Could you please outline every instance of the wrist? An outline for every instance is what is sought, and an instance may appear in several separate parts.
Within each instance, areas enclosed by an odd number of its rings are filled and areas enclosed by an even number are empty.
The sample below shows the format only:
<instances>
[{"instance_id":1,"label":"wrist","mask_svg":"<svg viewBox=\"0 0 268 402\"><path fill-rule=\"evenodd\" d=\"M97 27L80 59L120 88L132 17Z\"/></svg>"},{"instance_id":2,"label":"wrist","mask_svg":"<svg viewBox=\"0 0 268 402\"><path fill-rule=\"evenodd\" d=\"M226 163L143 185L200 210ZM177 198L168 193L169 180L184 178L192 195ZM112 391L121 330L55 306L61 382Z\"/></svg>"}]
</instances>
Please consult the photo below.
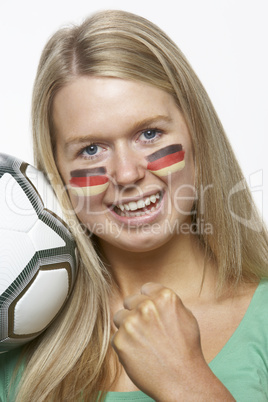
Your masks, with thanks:
<instances>
[{"instance_id":1,"label":"wrist","mask_svg":"<svg viewBox=\"0 0 268 402\"><path fill-rule=\"evenodd\" d=\"M158 402L179 402L177 401L191 402L194 400L200 402L215 402L219 401L232 402L235 400L229 391L211 370L205 361L190 372L185 366L184 374L177 377L176 381L172 378L172 383L169 382L163 393L154 399Z\"/></svg>"}]
</instances>

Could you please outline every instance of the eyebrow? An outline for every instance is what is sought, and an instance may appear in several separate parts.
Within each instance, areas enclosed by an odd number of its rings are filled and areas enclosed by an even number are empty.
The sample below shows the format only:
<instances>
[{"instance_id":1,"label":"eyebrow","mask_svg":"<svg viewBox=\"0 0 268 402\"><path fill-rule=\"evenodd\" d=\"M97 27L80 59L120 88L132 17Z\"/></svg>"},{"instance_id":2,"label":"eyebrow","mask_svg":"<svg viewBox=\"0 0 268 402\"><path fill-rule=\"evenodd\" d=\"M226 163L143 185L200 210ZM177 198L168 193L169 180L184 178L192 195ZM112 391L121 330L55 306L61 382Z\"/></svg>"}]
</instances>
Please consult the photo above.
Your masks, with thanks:
<instances>
[{"instance_id":1,"label":"eyebrow","mask_svg":"<svg viewBox=\"0 0 268 402\"><path fill-rule=\"evenodd\" d=\"M138 131L142 129L144 129L155 124L163 123L167 123L169 124L173 122L173 120L170 116L166 115L158 115L151 118L146 118L136 123L135 123L131 126L131 130L134 131Z\"/></svg>"},{"instance_id":2,"label":"eyebrow","mask_svg":"<svg viewBox=\"0 0 268 402\"><path fill-rule=\"evenodd\" d=\"M151 118L146 118L131 125L128 131L131 132L135 132L141 130L141 129L145 129L151 126L162 123L170 124L174 121L173 120L170 116L166 115L158 115ZM67 139L64 145L65 151L73 145L77 145L90 142L97 142L98 140L98 135L96 134L91 134L93 135L89 135L78 137L71 137Z\"/></svg>"}]
</instances>

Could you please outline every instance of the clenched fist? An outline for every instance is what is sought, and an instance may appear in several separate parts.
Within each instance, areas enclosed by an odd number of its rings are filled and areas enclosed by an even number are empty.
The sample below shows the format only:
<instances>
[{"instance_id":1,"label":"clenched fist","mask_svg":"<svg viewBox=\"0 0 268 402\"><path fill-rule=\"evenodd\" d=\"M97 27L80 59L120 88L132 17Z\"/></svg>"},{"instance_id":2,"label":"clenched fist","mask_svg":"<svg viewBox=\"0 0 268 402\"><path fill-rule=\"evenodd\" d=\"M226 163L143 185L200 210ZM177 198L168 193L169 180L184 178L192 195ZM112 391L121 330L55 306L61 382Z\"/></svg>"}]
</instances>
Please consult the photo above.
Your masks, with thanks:
<instances>
[{"instance_id":1,"label":"clenched fist","mask_svg":"<svg viewBox=\"0 0 268 402\"><path fill-rule=\"evenodd\" d=\"M199 401L234 400L227 390L214 375L205 361L201 348L199 327L197 321L191 312L185 307L177 294L171 290L155 283L146 283L141 289L140 294L129 296L124 301L124 309L118 311L114 317L114 324L118 329L112 339L112 345L116 352L129 377L137 387L157 401Z\"/></svg>"}]
</instances>

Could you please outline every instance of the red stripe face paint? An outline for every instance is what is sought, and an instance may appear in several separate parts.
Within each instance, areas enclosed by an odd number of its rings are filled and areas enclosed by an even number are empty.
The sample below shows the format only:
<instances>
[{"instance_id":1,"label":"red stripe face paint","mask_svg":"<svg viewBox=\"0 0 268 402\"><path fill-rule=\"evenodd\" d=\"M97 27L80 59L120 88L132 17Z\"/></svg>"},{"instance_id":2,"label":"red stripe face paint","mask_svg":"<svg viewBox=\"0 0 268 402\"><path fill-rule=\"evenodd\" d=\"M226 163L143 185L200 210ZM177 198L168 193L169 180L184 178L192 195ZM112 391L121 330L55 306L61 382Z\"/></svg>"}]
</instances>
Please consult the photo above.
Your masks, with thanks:
<instances>
[{"instance_id":1,"label":"red stripe face paint","mask_svg":"<svg viewBox=\"0 0 268 402\"><path fill-rule=\"evenodd\" d=\"M91 196L100 194L107 189L109 184L109 180L107 176L105 176L106 172L106 168L102 167L97 168L76 170L71 172L71 178L69 182L71 186L70 190L71 190L73 194L80 196Z\"/></svg>"},{"instance_id":2,"label":"red stripe face paint","mask_svg":"<svg viewBox=\"0 0 268 402\"><path fill-rule=\"evenodd\" d=\"M185 164L184 156L185 152L182 148L182 144L173 144L175 145L170 145L159 150L155 152L147 157L148 162L147 169L156 175L160 177L168 175L168 174L176 172L184 168Z\"/></svg>"}]
</instances>

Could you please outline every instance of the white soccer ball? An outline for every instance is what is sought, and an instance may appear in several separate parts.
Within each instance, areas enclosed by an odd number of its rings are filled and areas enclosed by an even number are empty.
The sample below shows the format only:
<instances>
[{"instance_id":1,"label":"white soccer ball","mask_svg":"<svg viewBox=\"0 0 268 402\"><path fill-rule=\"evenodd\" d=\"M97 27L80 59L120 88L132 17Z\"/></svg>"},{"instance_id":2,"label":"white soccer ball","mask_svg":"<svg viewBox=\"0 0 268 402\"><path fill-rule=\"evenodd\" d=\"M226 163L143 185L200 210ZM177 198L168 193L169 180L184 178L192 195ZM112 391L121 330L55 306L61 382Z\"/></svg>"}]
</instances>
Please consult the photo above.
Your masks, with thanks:
<instances>
[{"instance_id":1,"label":"white soccer ball","mask_svg":"<svg viewBox=\"0 0 268 402\"><path fill-rule=\"evenodd\" d=\"M6 154L0 154L0 353L21 345L33 339L46 329L63 307L70 293L75 280L76 268L76 260L75 256L76 248L74 240L65 222L59 204L49 183L43 174L30 165Z\"/></svg>"}]
</instances>

